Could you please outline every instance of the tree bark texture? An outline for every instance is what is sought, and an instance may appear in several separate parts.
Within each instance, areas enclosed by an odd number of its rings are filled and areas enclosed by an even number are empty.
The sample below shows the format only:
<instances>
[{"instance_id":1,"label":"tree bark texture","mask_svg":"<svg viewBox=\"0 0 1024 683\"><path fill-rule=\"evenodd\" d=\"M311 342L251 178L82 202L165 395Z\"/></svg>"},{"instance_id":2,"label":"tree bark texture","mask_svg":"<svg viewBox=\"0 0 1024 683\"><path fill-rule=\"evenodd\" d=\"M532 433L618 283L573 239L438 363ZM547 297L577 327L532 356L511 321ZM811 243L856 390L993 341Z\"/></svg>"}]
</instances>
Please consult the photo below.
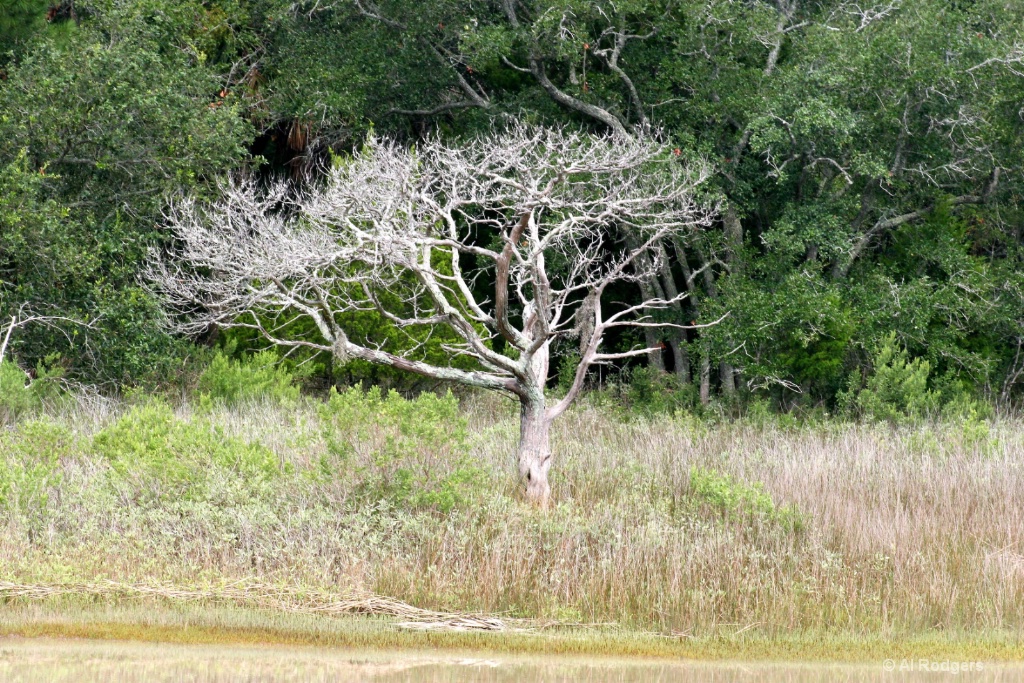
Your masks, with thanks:
<instances>
[{"instance_id":1,"label":"tree bark texture","mask_svg":"<svg viewBox=\"0 0 1024 683\"><path fill-rule=\"evenodd\" d=\"M529 501L543 508L548 507L550 496L550 487L548 479L551 462L550 429L551 421L546 414L544 399L542 395L528 397L521 399L521 432L518 453L519 473L525 485L525 495Z\"/></svg>"}]
</instances>

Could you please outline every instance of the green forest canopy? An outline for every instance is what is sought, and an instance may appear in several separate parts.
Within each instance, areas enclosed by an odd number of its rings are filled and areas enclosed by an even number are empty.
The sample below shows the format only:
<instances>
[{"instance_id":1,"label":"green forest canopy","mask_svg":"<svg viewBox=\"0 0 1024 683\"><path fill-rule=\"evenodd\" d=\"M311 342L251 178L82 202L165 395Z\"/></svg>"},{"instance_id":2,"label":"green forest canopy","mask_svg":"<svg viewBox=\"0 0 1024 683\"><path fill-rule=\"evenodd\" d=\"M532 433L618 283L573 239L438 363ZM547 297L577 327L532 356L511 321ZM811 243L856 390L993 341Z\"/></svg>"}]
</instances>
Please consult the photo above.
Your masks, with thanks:
<instances>
[{"instance_id":1,"label":"green forest canopy","mask_svg":"<svg viewBox=\"0 0 1024 683\"><path fill-rule=\"evenodd\" d=\"M479 132L511 116L545 124L633 130L667 138L683 155L705 157L716 169L710 192L723 202L720 219L688 246L667 244L663 272L622 297L691 291L688 302L662 314L680 322L705 322L731 313L718 327L680 334L652 331L648 341L665 347L646 362L710 393L750 388L781 400L833 404L853 379L866 375L875 350L889 338L930 365L932 381L1007 402L1022 392L1024 328L1024 5L997 0L880 0L876 4L826 0L435 0L307 0L0 0L0 321L27 311L94 323L19 327L10 349L26 369L48 357L75 378L114 385L162 380L179 367L191 344L161 331L158 308L137 278L148 249L160 246L162 212L177 193L214 195L219 180L237 171L309 182L319 165L352 151L371 130L412 143L426 135L460 136ZM358 322L371 334L391 334L373 320Z\"/></svg>"}]
</instances>

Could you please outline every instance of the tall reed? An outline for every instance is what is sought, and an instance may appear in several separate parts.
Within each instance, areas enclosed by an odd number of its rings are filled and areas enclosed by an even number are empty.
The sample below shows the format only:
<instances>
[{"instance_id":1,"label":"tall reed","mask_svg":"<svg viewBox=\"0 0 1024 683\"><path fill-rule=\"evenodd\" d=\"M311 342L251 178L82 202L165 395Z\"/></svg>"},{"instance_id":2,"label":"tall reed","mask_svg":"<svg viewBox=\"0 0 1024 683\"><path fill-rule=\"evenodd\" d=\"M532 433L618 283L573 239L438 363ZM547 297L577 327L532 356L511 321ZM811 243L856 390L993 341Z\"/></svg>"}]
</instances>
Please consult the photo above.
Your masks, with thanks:
<instances>
[{"instance_id":1,"label":"tall reed","mask_svg":"<svg viewBox=\"0 0 1024 683\"><path fill-rule=\"evenodd\" d=\"M488 396L464 399L461 417L469 423L465 458L453 459L449 449L424 448L407 466L415 483L423 470L440 482L466 482L465 494L451 509L406 505L389 495L380 471L398 472L378 455L333 456L319 405L314 401L175 408L175 421L207 429L225 444L255 442L276 455L280 474L264 479L224 458L201 472L202 482L181 495L148 489L154 480L97 452L95 435L117 420L124 406L80 407L8 429L0 441L8 483L0 476L0 578L27 583L106 580L191 586L245 578L314 590L372 592L428 609L485 612L577 622L610 622L697 636L727 626L771 633L800 630L884 633L1024 628L1024 424L1011 420L893 427L836 422L788 427L773 421L708 422L689 417L628 418L611 409L585 402L561 418L554 431L554 508L543 513L520 501L512 457L518 430L514 406ZM41 455L26 444L26 432L36 444L53 437L56 462L33 481L26 462ZM711 494L694 489L690 476L699 470L716 487ZM387 435L369 433L360 438L389 443Z\"/></svg>"}]
</instances>

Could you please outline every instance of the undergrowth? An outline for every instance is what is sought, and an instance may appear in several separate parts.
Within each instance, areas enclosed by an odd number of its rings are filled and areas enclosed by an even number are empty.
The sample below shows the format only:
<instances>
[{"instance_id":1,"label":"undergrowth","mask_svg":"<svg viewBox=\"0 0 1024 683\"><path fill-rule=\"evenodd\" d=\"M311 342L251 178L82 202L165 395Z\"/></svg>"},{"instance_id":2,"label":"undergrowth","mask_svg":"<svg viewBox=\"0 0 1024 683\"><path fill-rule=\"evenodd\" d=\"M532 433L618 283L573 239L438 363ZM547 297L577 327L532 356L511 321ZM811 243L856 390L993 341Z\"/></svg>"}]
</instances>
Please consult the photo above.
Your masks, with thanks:
<instances>
[{"instance_id":1,"label":"undergrowth","mask_svg":"<svg viewBox=\"0 0 1024 683\"><path fill-rule=\"evenodd\" d=\"M126 402L31 407L0 432L0 579L34 583L106 580L177 585L247 579L312 591L362 590L430 609L487 612L568 622L609 622L670 633L709 634L729 624L762 632L924 633L939 629L972 630L1024 628L1024 462L1024 430L1018 422L1002 420L782 424L763 414L730 421L698 418L688 411L627 415L603 405L601 396L585 400L554 424L553 509L540 512L522 501L513 458L518 432L516 405L493 397L422 394L416 398L350 389L321 400L304 397L170 403L141 395Z\"/></svg>"}]
</instances>

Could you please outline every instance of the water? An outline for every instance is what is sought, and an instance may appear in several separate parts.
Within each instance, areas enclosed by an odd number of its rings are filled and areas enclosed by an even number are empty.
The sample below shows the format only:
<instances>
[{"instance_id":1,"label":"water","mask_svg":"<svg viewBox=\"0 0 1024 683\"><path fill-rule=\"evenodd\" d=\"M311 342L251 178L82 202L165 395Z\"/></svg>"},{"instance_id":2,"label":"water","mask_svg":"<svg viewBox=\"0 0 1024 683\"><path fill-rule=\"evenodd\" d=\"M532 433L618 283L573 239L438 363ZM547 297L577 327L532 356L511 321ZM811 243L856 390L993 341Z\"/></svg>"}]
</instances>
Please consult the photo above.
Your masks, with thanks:
<instances>
[{"instance_id":1,"label":"water","mask_svg":"<svg viewBox=\"0 0 1024 683\"><path fill-rule=\"evenodd\" d=\"M856 665L714 663L545 656L489 656L442 653L365 651L304 647L179 645L76 640L0 638L0 681L7 683L144 683L277 683L281 682L466 683L614 683L624 682L663 683L814 683L826 681L908 683L963 680L1001 682L1024 681L1024 665L968 664L971 670L952 673L962 663L943 661L884 662Z\"/></svg>"}]
</instances>

